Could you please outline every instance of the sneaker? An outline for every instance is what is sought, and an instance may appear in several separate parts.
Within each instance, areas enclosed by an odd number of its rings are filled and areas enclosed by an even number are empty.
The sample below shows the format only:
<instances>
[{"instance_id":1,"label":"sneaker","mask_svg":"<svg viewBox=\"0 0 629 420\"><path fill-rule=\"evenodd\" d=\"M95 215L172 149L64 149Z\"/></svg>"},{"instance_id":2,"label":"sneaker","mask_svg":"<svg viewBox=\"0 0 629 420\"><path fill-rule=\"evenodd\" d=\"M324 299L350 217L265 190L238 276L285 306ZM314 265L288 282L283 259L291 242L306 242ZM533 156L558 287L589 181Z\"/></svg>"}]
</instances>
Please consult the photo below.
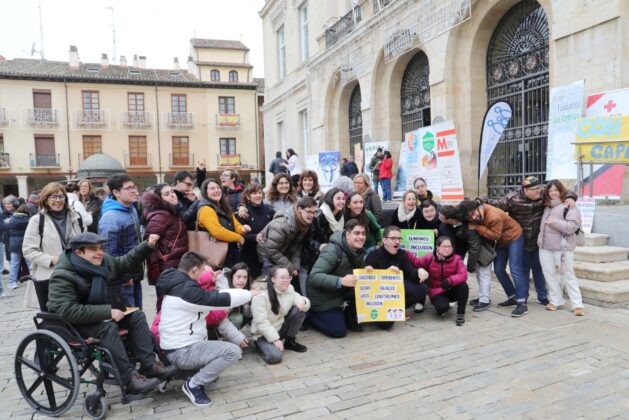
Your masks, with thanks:
<instances>
[{"instance_id":1,"label":"sneaker","mask_svg":"<svg viewBox=\"0 0 629 420\"><path fill-rule=\"evenodd\" d=\"M154 363L151 367L140 372L148 378L158 378L164 380L171 378L177 372L177 368L174 365L166 366L163 362L159 361Z\"/></svg>"},{"instance_id":2,"label":"sneaker","mask_svg":"<svg viewBox=\"0 0 629 420\"><path fill-rule=\"evenodd\" d=\"M416 303L414 307L414 313L422 313L424 310L424 305L420 303Z\"/></svg>"},{"instance_id":3,"label":"sneaker","mask_svg":"<svg viewBox=\"0 0 629 420\"><path fill-rule=\"evenodd\" d=\"M206 394L203 386L193 387L190 386L190 379L186 380L182 386L182 390L186 396L190 399L193 404L198 407L208 407L212 405L212 401Z\"/></svg>"},{"instance_id":4,"label":"sneaker","mask_svg":"<svg viewBox=\"0 0 629 420\"><path fill-rule=\"evenodd\" d=\"M501 308L516 306L517 304L516 300L512 298L508 298L507 300L497 304L498 307L503 307Z\"/></svg>"},{"instance_id":5,"label":"sneaker","mask_svg":"<svg viewBox=\"0 0 629 420\"><path fill-rule=\"evenodd\" d=\"M475 306L479 304L479 300L480 299L476 298L471 300L467 303L471 306Z\"/></svg>"},{"instance_id":6,"label":"sneaker","mask_svg":"<svg viewBox=\"0 0 629 420\"><path fill-rule=\"evenodd\" d=\"M462 326L465 322L465 318L464 314L457 314L456 316L456 320L455 322L457 326Z\"/></svg>"},{"instance_id":7,"label":"sneaker","mask_svg":"<svg viewBox=\"0 0 629 420\"><path fill-rule=\"evenodd\" d=\"M557 306L551 303L549 303L546 305L545 306L548 311L555 311L559 308Z\"/></svg>"},{"instance_id":8,"label":"sneaker","mask_svg":"<svg viewBox=\"0 0 629 420\"><path fill-rule=\"evenodd\" d=\"M537 303L543 306L547 306L549 304L549 300L547 298L539 299L538 297L537 302Z\"/></svg>"},{"instance_id":9,"label":"sneaker","mask_svg":"<svg viewBox=\"0 0 629 420\"><path fill-rule=\"evenodd\" d=\"M518 303L515 309L512 311L511 316L514 317L521 317L529 312L526 304L524 303Z\"/></svg>"},{"instance_id":10,"label":"sneaker","mask_svg":"<svg viewBox=\"0 0 629 420\"><path fill-rule=\"evenodd\" d=\"M584 307L575 307L574 310L574 314L577 316L584 316L585 314L585 312Z\"/></svg>"},{"instance_id":11,"label":"sneaker","mask_svg":"<svg viewBox=\"0 0 629 420\"><path fill-rule=\"evenodd\" d=\"M353 322L349 322L346 324L349 331L356 332L363 332L364 330L362 326L356 322L355 321Z\"/></svg>"},{"instance_id":12,"label":"sneaker","mask_svg":"<svg viewBox=\"0 0 629 420\"><path fill-rule=\"evenodd\" d=\"M474 312L480 312L484 311L488 309L490 305L490 302L480 302L476 304L473 309Z\"/></svg>"},{"instance_id":13,"label":"sneaker","mask_svg":"<svg viewBox=\"0 0 629 420\"><path fill-rule=\"evenodd\" d=\"M139 374L134 374L126 385L126 389L128 393L133 394L142 394L146 393L150 391L160 383L160 380L157 378L148 378L143 375Z\"/></svg>"},{"instance_id":14,"label":"sneaker","mask_svg":"<svg viewBox=\"0 0 629 420\"><path fill-rule=\"evenodd\" d=\"M19 283L15 282L8 284L8 288L13 289L17 289L19 287Z\"/></svg>"},{"instance_id":15,"label":"sneaker","mask_svg":"<svg viewBox=\"0 0 629 420\"><path fill-rule=\"evenodd\" d=\"M303 353L307 351L307 347L297 342L295 337L288 337L285 339L284 348L286 350L291 350L299 353Z\"/></svg>"},{"instance_id":16,"label":"sneaker","mask_svg":"<svg viewBox=\"0 0 629 420\"><path fill-rule=\"evenodd\" d=\"M0 298L4 298L8 295L4 292L3 292L0 294Z\"/></svg>"}]
</instances>

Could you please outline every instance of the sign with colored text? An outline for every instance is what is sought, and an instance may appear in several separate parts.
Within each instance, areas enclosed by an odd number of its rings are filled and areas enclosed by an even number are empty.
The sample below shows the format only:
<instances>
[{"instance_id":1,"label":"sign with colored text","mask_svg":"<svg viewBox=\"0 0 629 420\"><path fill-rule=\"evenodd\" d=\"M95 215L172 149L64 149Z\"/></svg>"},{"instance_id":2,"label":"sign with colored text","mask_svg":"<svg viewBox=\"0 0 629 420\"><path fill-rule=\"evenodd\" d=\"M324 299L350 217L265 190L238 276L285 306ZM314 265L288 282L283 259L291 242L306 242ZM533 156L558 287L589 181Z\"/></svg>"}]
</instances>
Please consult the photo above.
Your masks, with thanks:
<instances>
[{"instance_id":1,"label":"sign with colored text","mask_svg":"<svg viewBox=\"0 0 629 420\"><path fill-rule=\"evenodd\" d=\"M604 163L629 163L629 116L614 116L610 117L596 117L579 119L577 123L576 138L575 157L578 158L580 153L583 162Z\"/></svg>"},{"instance_id":2,"label":"sign with colored text","mask_svg":"<svg viewBox=\"0 0 629 420\"><path fill-rule=\"evenodd\" d=\"M433 252L434 248L435 234L433 230L425 229L427 230L419 229L401 229L401 249L407 251L414 253L417 257L421 257L425 255Z\"/></svg>"},{"instance_id":3,"label":"sign with colored text","mask_svg":"<svg viewBox=\"0 0 629 420\"><path fill-rule=\"evenodd\" d=\"M593 222L596 208L596 200L591 197L579 197L576 204L581 214L581 230L585 233L592 233Z\"/></svg>"},{"instance_id":4,"label":"sign with colored text","mask_svg":"<svg viewBox=\"0 0 629 420\"><path fill-rule=\"evenodd\" d=\"M405 297L403 277L403 272L396 273L390 270L373 270L357 269L352 272L358 279L354 287L356 304L357 317L358 323L375 322L396 322L405 321Z\"/></svg>"},{"instance_id":5,"label":"sign with colored text","mask_svg":"<svg viewBox=\"0 0 629 420\"><path fill-rule=\"evenodd\" d=\"M325 192L331 188L335 180L339 178L340 174L340 152L336 151L337 152L321 152L318 154L319 158L319 162L317 170L318 179L321 190Z\"/></svg>"}]
</instances>

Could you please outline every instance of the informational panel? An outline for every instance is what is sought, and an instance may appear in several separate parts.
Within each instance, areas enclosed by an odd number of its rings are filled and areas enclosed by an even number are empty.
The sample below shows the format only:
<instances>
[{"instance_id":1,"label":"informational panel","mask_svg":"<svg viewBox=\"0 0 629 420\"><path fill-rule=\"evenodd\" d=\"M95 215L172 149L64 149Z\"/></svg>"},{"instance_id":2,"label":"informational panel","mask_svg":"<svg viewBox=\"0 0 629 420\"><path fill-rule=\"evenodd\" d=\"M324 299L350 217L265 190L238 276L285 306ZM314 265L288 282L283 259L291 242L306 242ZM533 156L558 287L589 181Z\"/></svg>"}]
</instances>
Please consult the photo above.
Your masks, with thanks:
<instances>
[{"instance_id":1,"label":"informational panel","mask_svg":"<svg viewBox=\"0 0 629 420\"><path fill-rule=\"evenodd\" d=\"M359 323L373 322L394 321L394 322L405 321L405 297L403 277L402 271L398 273L388 270L373 270L357 269L352 272L357 276L358 280L355 286L355 295L357 315L357 319Z\"/></svg>"},{"instance_id":2,"label":"informational panel","mask_svg":"<svg viewBox=\"0 0 629 420\"><path fill-rule=\"evenodd\" d=\"M591 233L592 231L593 224L596 207L596 200L591 197L579 197L576 204L581 214L581 230L585 233Z\"/></svg>"}]
</instances>

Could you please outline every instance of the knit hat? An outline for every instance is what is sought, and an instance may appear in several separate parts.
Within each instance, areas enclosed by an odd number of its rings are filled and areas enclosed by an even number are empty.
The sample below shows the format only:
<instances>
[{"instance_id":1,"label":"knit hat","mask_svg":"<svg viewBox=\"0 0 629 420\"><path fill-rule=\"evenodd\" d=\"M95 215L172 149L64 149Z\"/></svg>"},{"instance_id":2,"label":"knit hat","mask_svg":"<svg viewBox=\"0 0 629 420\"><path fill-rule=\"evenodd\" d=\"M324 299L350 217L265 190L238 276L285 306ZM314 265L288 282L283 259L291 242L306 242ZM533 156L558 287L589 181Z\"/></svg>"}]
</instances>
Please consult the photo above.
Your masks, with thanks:
<instances>
[{"instance_id":1,"label":"knit hat","mask_svg":"<svg viewBox=\"0 0 629 420\"><path fill-rule=\"evenodd\" d=\"M521 184L522 188L527 189L525 188L529 188L541 185L541 184L538 178L534 176L528 176L523 179L523 180Z\"/></svg>"}]
</instances>

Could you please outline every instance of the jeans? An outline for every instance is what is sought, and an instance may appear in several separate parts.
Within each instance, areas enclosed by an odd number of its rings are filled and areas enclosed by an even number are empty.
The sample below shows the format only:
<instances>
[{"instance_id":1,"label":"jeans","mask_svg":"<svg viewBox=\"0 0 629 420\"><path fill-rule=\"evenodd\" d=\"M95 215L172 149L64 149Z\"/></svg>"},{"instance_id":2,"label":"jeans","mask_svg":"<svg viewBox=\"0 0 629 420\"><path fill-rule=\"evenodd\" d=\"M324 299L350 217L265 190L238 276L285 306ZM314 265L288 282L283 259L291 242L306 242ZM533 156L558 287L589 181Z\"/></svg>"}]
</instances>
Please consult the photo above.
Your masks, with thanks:
<instances>
[{"instance_id":1,"label":"jeans","mask_svg":"<svg viewBox=\"0 0 629 420\"><path fill-rule=\"evenodd\" d=\"M383 201L390 201L392 200L391 187L391 179L389 178L385 178L380 180L381 186L382 184L383 196Z\"/></svg>"},{"instance_id":2,"label":"jeans","mask_svg":"<svg viewBox=\"0 0 629 420\"><path fill-rule=\"evenodd\" d=\"M373 189L376 193L377 194L379 193L378 189L379 185L381 182L379 179L375 178L373 180L372 178L373 185Z\"/></svg>"},{"instance_id":3,"label":"jeans","mask_svg":"<svg viewBox=\"0 0 629 420\"><path fill-rule=\"evenodd\" d=\"M14 284L12 285L17 285L21 265L22 257L21 253L11 252L10 268L9 281L9 285Z\"/></svg>"},{"instance_id":4,"label":"jeans","mask_svg":"<svg viewBox=\"0 0 629 420\"><path fill-rule=\"evenodd\" d=\"M548 299L548 289L547 291L545 276L540 263L539 250L537 248L532 251L523 251L523 271L524 277L528 280L532 271L535 288L538 300L542 301ZM527 280L526 296L528 300L529 283Z\"/></svg>"},{"instance_id":5,"label":"jeans","mask_svg":"<svg viewBox=\"0 0 629 420\"><path fill-rule=\"evenodd\" d=\"M220 341L207 341L203 340L173 351L167 352L167 357L170 362L180 370L196 372L190 380L190 386L193 387L203 386L211 383L216 380L219 374L237 361L242 358L242 352L239 346L228 342Z\"/></svg>"},{"instance_id":6,"label":"jeans","mask_svg":"<svg viewBox=\"0 0 629 420\"><path fill-rule=\"evenodd\" d=\"M142 287L140 281L134 281L132 286L128 286L122 285L122 294L128 307L137 307L142 309Z\"/></svg>"},{"instance_id":7,"label":"jeans","mask_svg":"<svg viewBox=\"0 0 629 420\"><path fill-rule=\"evenodd\" d=\"M284 321L279 331L280 339L289 338L295 338L305 318L306 313L301 311L295 306L293 306L285 317ZM266 340L266 338L262 336L256 340L256 346L267 364L276 364L281 362L282 358L282 352L275 347L275 345Z\"/></svg>"},{"instance_id":8,"label":"jeans","mask_svg":"<svg viewBox=\"0 0 629 420\"><path fill-rule=\"evenodd\" d=\"M317 312L311 310L307 314L307 320L313 327L329 337L334 338L341 338L346 335L347 329L345 315L343 309L339 308L336 308Z\"/></svg>"},{"instance_id":9,"label":"jeans","mask_svg":"<svg viewBox=\"0 0 629 420\"><path fill-rule=\"evenodd\" d=\"M496 252L497 255L494 261L494 270L497 277L508 298L515 298L518 303L524 303L527 298L529 280L523 275L523 257L524 235L520 236L506 245L496 245ZM513 282L505 270L508 262Z\"/></svg>"}]
</instances>

